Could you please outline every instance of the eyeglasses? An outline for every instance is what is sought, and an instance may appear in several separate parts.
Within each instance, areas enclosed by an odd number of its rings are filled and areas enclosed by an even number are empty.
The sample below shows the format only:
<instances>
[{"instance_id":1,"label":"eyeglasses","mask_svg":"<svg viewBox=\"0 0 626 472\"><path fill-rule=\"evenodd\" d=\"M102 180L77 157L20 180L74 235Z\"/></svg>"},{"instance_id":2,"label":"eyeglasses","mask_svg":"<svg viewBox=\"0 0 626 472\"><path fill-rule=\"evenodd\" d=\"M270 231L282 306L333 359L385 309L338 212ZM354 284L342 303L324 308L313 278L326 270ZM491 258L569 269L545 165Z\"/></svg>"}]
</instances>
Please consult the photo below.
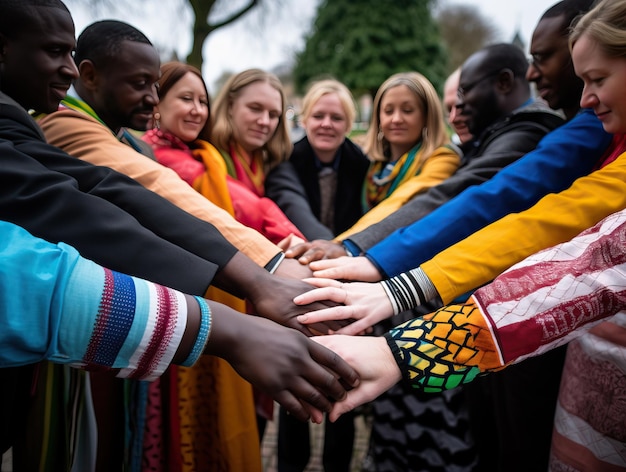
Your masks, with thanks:
<instances>
[{"instance_id":1,"label":"eyeglasses","mask_svg":"<svg viewBox=\"0 0 626 472\"><path fill-rule=\"evenodd\" d=\"M471 84L464 87L459 87L457 91L457 96L460 102L463 103L465 95L472 89L485 80L496 76L502 71L498 70L499 71L493 71L486 75L475 81Z\"/></svg>"}]
</instances>

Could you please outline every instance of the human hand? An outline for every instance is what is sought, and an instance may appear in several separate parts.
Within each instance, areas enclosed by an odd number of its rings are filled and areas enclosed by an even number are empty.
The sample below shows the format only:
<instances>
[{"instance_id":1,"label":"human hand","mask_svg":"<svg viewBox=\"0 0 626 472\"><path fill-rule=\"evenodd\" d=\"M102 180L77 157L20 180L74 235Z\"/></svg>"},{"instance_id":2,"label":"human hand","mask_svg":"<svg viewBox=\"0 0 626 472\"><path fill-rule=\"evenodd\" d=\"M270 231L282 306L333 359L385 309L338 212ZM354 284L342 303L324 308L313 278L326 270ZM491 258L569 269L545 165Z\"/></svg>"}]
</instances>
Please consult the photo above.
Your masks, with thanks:
<instances>
[{"instance_id":1,"label":"human hand","mask_svg":"<svg viewBox=\"0 0 626 472\"><path fill-rule=\"evenodd\" d=\"M324 259L332 259L343 256L346 256L345 248L340 244L333 241L323 240L318 239L291 247L285 252L285 257L297 259L302 264L306 265L313 261Z\"/></svg>"},{"instance_id":2,"label":"human hand","mask_svg":"<svg viewBox=\"0 0 626 472\"><path fill-rule=\"evenodd\" d=\"M328 278L339 280L353 280L369 282L376 282L382 279L381 275L372 262L363 256L353 257L344 256L338 258L321 260L313 262L309 265L314 277Z\"/></svg>"},{"instance_id":3,"label":"human hand","mask_svg":"<svg viewBox=\"0 0 626 472\"><path fill-rule=\"evenodd\" d=\"M297 304L293 302L295 297L311 290L314 286L301 280L277 276L270 276L259 282L250 300L253 304L257 314L283 325L300 331L307 336L325 334L339 330L350 322L343 320L332 320L313 323L303 324L298 321L297 317L311 311L321 310L337 305L329 299L322 299L308 303L304 302Z\"/></svg>"},{"instance_id":4,"label":"human hand","mask_svg":"<svg viewBox=\"0 0 626 472\"><path fill-rule=\"evenodd\" d=\"M279 242L277 245L281 250L285 251L290 248L296 246L306 243L305 240L291 233L289 235Z\"/></svg>"},{"instance_id":5,"label":"human hand","mask_svg":"<svg viewBox=\"0 0 626 472\"><path fill-rule=\"evenodd\" d=\"M277 275L294 278L301 280L307 278L313 277L312 271L310 269L308 265L300 264L297 260L293 259L284 258L277 268L274 274Z\"/></svg>"},{"instance_id":6,"label":"human hand","mask_svg":"<svg viewBox=\"0 0 626 472\"><path fill-rule=\"evenodd\" d=\"M331 399L338 401L345 397L347 389L357 386L359 381L357 372L335 353L312 341L300 333L259 317L244 315L214 302L210 302L212 310L212 329L205 353L219 356L228 361L240 375L260 390L268 394L300 420L306 421L310 418L317 423L322 421L324 412L329 412L332 406Z\"/></svg>"},{"instance_id":7,"label":"human hand","mask_svg":"<svg viewBox=\"0 0 626 472\"><path fill-rule=\"evenodd\" d=\"M402 379L401 372L384 337L375 337L367 336L363 337L353 336L332 335L311 338L316 342L320 343L335 352L356 370L360 377L360 384L352 390L348 391L346 397L334 403L329 418L332 422L336 421L342 414L350 411L359 406L376 398Z\"/></svg>"},{"instance_id":8,"label":"human hand","mask_svg":"<svg viewBox=\"0 0 626 472\"><path fill-rule=\"evenodd\" d=\"M362 334L381 320L391 317L394 313L392 304L381 284L363 283L356 282L350 283L343 283L330 279L305 279L305 281L319 288L307 292L295 298L293 302L299 305L328 300L341 304L337 306L328 307L315 311L310 311L296 318L300 323L307 324L327 323L339 320L357 320L337 330L333 330L332 334L340 334L353 335Z\"/></svg>"}]
</instances>

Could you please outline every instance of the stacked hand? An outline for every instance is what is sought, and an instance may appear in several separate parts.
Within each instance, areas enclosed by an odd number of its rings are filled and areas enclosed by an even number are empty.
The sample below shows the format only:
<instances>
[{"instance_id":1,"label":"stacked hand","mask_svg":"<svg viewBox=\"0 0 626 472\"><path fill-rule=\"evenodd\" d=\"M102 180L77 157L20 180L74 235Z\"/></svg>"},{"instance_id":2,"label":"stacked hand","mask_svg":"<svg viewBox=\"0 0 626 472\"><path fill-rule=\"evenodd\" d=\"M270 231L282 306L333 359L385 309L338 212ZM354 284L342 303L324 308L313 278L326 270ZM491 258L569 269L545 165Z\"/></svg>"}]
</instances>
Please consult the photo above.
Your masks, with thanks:
<instances>
[{"instance_id":1,"label":"stacked hand","mask_svg":"<svg viewBox=\"0 0 626 472\"><path fill-rule=\"evenodd\" d=\"M329 419L334 422L338 419L340 415L376 398L382 393L401 380L401 372L384 337L331 335L311 338L335 352L356 369L360 378L360 383L354 389L350 390L344 398L334 403L329 415Z\"/></svg>"},{"instance_id":2,"label":"stacked hand","mask_svg":"<svg viewBox=\"0 0 626 472\"><path fill-rule=\"evenodd\" d=\"M337 258L342 256L346 256L346 252L344 248L341 244L331 241L319 239L297 245L292 245L285 253L286 257L297 259L301 264L305 265L317 260Z\"/></svg>"},{"instance_id":3,"label":"stacked hand","mask_svg":"<svg viewBox=\"0 0 626 472\"><path fill-rule=\"evenodd\" d=\"M309 266L315 277L328 278L339 280L349 280L369 282L376 282L382 279L381 275L374 265L365 257L352 257L344 256L338 258L321 260L310 263Z\"/></svg>"},{"instance_id":4,"label":"stacked hand","mask_svg":"<svg viewBox=\"0 0 626 472\"><path fill-rule=\"evenodd\" d=\"M294 302L299 305L311 306L312 303L327 300L341 304L337 306L323 308L316 311L310 311L297 317L297 321L304 324L316 325L320 323L328 324L334 321L350 322L351 323L339 329L333 329L332 333L352 335L362 334L378 322L393 315L393 307L380 283L362 283L358 282L344 283L330 279L313 278L304 280L318 287L295 298Z\"/></svg>"},{"instance_id":5,"label":"stacked hand","mask_svg":"<svg viewBox=\"0 0 626 472\"><path fill-rule=\"evenodd\" d=\"M213 314L213 325L205 353L223 357L244 378L260 390L271 396L299 419L304 420L311 418L315 422L322 422L324 412L330 412L332 405L331 400L340 401L345 398L347 390L359 384L358 375L355 370L336 354L298 332L262 318L238 313L222 305L210 302Z\"/></svg>"}]
</instances>

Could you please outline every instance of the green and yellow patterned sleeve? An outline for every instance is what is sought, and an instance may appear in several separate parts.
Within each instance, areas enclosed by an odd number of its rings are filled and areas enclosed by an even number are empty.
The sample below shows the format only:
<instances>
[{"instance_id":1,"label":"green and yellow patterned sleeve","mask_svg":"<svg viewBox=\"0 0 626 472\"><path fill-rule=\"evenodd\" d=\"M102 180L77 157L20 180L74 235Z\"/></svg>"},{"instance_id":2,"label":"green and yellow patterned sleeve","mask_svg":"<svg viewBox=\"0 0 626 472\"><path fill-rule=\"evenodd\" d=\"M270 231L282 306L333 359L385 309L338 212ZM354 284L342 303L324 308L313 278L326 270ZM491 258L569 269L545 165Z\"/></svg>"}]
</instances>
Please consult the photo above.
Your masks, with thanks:
<instances>
[{"instance_id":1,"label":"green and yellow patterned sleeve","mask_svg":"<svg viewBox=\"0 0 626 472\"><path fill-rule=\"evenodd\" d=\"M409 321L389 331L385 336L404 377L411 385L429 392L440 392L472 381L481 373L502 368L502 364L490 329L483 315L473 301L465 304L447 306L427 316Z\"/></svg>"}]
</instances>

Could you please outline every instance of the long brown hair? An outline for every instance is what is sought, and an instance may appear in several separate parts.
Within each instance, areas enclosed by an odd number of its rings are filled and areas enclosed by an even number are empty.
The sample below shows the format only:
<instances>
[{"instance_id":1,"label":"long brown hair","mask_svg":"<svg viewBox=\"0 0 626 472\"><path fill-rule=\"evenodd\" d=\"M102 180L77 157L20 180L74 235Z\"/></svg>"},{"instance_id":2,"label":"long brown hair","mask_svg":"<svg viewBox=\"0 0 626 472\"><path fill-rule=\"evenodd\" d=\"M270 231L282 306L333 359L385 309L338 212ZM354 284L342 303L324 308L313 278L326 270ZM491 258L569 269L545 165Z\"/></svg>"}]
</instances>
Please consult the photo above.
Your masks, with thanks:
<instances>
[{"instance_id":1,"label":"long brown hair","mask_svg":"<svg viewBox=\"0 0 626 472\"><path fill-rule=\"evenodd\" d=\"M258 69L249 69L230 77L217 96L214 103L214 112L212 116L212 126L211 143L223 150L227 150L234 135L234 129L231 116L229 112L232 105L239 96L244 88L256 82L265 82L278 91L281 98L281 113L277 127L274 133L262 149L264 153L263 159L266 171L272 168L289 157L293 147L291 142L285 117L286 111L286 102L283 87L278 77L271 73Z\"/></svg>"}]
</instances>

